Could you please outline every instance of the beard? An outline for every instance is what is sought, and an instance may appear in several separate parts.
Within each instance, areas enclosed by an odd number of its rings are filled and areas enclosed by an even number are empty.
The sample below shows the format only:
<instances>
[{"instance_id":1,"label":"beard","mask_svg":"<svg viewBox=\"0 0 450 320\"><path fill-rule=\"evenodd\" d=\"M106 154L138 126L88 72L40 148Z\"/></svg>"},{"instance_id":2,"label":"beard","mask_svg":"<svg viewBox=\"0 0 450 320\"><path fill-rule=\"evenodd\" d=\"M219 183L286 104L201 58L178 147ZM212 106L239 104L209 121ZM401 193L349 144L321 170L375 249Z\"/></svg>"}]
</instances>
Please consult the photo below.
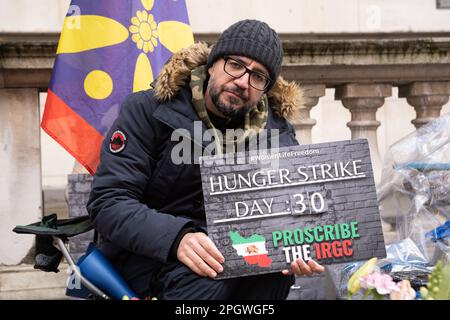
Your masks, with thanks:
<instances>
[{"instance_id":1,"label":"beard","mask_svg":"<svg viewBox=\"0 0 450 320\"><path fill-rule=\"evenodd\" d=\"M248 97L249 96L245 95L245 90L230 84L229 86L225 85L221 87L216 86L215 81L210 78L207 89L212 101L219 112L221 112L225 117L235 119L241 118L254 106L248 101ZM222 95L226 92L232 93L235 95L229 95L227 98Z\"/></svg>"}]
</instances>

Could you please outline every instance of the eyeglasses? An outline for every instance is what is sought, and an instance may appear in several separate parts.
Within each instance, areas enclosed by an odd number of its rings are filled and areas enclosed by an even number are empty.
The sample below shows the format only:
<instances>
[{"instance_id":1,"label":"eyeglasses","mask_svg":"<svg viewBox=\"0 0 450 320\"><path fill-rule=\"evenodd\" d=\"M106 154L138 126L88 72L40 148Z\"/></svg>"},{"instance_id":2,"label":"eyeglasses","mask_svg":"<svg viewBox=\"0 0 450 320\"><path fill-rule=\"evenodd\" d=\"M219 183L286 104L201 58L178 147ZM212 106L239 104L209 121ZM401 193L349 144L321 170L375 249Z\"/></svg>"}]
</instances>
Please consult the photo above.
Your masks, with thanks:
<instances>
[{"instance_id":1,"label":"eyeglasses","mask_svg":"<svg viewBox=\"0 0 450 320\"><path fill-rule=\"evenodd\" d=\"M249 78L248 82L250 86L257 90L262 91L266 90L272 80L268 77L260 72L254 71L248 68L244 65L238 61L230 57L225 57L224 71L229 75L234 78L238 78L242 77L245 73L249 73Z\"/></svg>"}]
</instances>

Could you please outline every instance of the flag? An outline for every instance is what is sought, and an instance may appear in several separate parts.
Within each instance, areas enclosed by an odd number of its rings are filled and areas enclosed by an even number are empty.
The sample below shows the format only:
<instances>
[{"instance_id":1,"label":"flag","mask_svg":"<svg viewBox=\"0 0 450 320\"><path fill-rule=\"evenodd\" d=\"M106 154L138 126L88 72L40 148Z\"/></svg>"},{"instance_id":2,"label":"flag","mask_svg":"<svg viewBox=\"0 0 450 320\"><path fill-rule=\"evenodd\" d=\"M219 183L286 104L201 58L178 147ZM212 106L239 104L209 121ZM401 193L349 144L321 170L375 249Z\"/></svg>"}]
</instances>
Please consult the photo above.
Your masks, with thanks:
<instances>
[{"instance_id":1,"label":"flag","mask_svg":"<svg viewBox=\"0 0 450 320\"><path fill-rule=\"evenodd\" d=\"M256 265L256 264L260 267L269 267L273 261L268 257L268 252L266 248L266 240L264 236L258 234L254 234L247 238L241 236L238 231L230 231L229 233L232 244L232 246L236 251L237 255L243 257L246 263L250 265Z\"/></svg>"},{"instance_id":2,"label":"flag","mask_svg":"<svg viewBox=\"0 0 450 320\"><path fill-rule=\"evenodd\" d=\"M148 89L164 64L172 54L193 43L193 34L190 25L184 0L73 0L63 25L41 125L42 129L54 139L82 164L93 175L99 162L101 144L105 135L118 115L122 101L130 93Z\"/></svg>"}]
</instances>

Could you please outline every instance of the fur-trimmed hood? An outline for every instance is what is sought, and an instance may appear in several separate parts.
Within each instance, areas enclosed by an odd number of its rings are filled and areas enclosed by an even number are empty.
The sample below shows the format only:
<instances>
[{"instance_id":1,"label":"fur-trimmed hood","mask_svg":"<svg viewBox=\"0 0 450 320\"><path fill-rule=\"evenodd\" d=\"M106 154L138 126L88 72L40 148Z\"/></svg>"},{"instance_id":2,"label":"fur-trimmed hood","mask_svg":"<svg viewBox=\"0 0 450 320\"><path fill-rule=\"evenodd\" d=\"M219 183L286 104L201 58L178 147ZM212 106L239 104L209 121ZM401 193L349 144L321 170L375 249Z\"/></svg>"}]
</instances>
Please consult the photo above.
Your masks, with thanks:
<instances>
[{"instance_id":1,"label":"fur-trimmed hood","mask_svg":"<svg viewBox=\"0 0 450 320\"><path fill-rule=\"evenodd\" d=\"M201 65L205 65L211 49L204 43L196 43L174 54L161 71L156 81L155 88L155 96L158 101L162 102L170 100L179 91L181 87L185 86L189 78L192 70ZM275 84L267 94L270 104L273 110L278 116L283 117L289 120L298 120L300 111L304 106L303 90L294 82L288 82L279 76Z\"/></svg>"}]
</instances>

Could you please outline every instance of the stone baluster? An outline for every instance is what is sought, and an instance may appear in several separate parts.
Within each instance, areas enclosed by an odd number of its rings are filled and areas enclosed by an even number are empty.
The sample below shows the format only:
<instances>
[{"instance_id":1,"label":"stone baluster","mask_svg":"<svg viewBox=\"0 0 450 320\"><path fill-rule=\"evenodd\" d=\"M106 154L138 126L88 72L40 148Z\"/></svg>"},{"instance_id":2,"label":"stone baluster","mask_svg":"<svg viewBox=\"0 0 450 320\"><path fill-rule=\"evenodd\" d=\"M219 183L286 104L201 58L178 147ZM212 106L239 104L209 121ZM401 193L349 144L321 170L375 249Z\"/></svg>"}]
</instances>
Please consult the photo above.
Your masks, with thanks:
<instances>
[{"instance_id":1,"label":"stone baluster","mask_svg":"<svg viewBox=\"0 0 450 320\"><path fill-rule=\"evenodd\" d=\"M313 107L317 105L319 98L325 95L325 85L321 84L307 84L300 86L303 90L304 94L304 108L300 112L300 119L292 124L296 131L297 138L300 144L308 144L312 143L312 128L316 123L315 119L310 118L310 112Z\"/></svg>"},{"instance_id":2,"label":"stone baluster","mask_svg":"<svg viewBox=\"0 0 450 320\"><path fill-rule=\"evenodd\" d=\"M11 231L17 225L26 225L38 221L42 216L41 160L39 125L39 93L37 89L27 88L6 89L2 88L0 92L0 148L1 152L0 163L1 172L0 177L0 241L1 245L0 264L5 266L20 264L29 253L34 244L34 237L16 234ZM0 298L3 289L0 284Z\"/></svg>"},{"instance_id":3,"label":"stone baluster","mask_svg":"<svg viewBox=\"0 0 450 320\"><path fill-rule=\"evenodd\" d=\"M365 138L368 139L374 174L374 179L377 184L380 181L381 175L382 164L378 146L377 129L381 123L376 120L376 110L383 105L386 97L392 96L392 86L389 84L346 84L336 87L335 96L335 100L341 100L345 108L349 109L351 116L351 121L346 124L351 129L351 139Z\"/></svg>"},{"instance_id":4,"label":"stone baluster","mask_svg":"<svg viewBox=\"0 0 450 320\"><path fill-rule=\"evenodd\" d=\"M413 106L416 112L416 119L411 121L417 129L432 120L440 116L441 108L449 101L450 87L450 82L413 82L399 87L399 98L406 98L409 105Z\"/></svg>"}]
</instances>

